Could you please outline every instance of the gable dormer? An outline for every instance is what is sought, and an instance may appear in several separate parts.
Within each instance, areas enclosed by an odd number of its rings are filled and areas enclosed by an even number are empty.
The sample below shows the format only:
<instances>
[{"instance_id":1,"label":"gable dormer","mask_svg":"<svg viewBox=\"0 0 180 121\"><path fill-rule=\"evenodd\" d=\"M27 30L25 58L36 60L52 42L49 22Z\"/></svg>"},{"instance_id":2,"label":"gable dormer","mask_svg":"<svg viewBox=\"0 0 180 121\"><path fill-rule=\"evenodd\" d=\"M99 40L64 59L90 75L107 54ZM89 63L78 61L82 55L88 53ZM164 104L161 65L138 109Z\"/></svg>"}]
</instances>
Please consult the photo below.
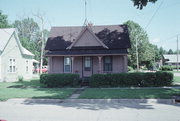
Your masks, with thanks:
<instances>
[{"instance_id":1,"label":"gable dormer","mask_svg":"<svg viewBox=\"0 0 180 121\"><path fill-rule=\"evenodd\" d=\"M81 47L85 48L88 47L86 48L91 47L100 47L108 49L108 48L104 43L99 40L93 32L91 28L87 26L86 25L80 33L76 40L68 47L66 48L69 49Z\"/></svg>"}]
</instances>

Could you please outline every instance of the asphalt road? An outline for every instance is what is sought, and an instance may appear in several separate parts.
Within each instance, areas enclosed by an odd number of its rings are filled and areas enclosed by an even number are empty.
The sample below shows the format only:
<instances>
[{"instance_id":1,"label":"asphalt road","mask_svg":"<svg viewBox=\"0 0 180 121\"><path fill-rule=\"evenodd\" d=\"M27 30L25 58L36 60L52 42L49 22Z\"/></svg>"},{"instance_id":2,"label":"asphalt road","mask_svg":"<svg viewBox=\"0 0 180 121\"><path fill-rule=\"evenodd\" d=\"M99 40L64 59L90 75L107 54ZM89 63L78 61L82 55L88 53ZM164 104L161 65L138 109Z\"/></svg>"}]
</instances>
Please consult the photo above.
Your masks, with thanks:
<instances>
[{"instance_id":1,"label":"asphalt road","mask_svg":"<svg viewBox=\"0 0 180 121\"><path fill-rule=\"evenodd\" d=\"M0 102L0 119L4 119L8 121L180 121L180 104L163 103L159 103L147 101L145 102L123 101L119 103L84 103L56 103L58 102L50 103L34 102L30 102L23 100L11 100L4 102Z\"/></svg>"}]
</instances>

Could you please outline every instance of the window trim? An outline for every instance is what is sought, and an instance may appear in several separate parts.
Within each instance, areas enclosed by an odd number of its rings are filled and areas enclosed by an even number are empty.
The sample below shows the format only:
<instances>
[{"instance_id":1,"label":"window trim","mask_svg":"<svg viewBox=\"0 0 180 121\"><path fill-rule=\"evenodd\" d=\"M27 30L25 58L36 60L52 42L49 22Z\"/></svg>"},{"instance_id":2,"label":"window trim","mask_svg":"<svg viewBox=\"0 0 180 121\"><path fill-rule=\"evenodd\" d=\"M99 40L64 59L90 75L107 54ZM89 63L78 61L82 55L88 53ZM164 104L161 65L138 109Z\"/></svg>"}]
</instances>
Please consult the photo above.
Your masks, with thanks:
<instances>
[{"instance_id":1,"label":"window trim","mask_svg":"<svg viewBox=\"0 0 180 121\"><path fill-rule=\"evenodd\" d=\"M30 61L26 60L26 71L28 74L29 70L29 62Z\"/></svg>"},{"instance_id":2,"label":"window trim","mask_svg":"<svg viewBox=\"0 0 180 121\"><path fill-rule=\"evenodd\" d=\"M104 56L103 59L103 71L106 72L112 72L113 70L113 57L111 56ZM105 61L106 57L110 57L110 62L112 63L105 63ZM110 64L107 66L111 65L110 66L111 67L109 71L109 67L108 68L108 70L105 70L105 66L106 64Z\"/></svg>"},{"instance_id":3,"label":"window trim","mask_svg":"<svg viewBox=\"0 0 180 121\"><path fill-rule=\"evenodd\" d=\"M66 73L72 73L72 62L71 57L67 56L68 57L64 57L63 61L64 60L63 66L64 66L63 70L64 68L63 72ZM68 58L70 59L70 64L65 64L65 59ZM66 66L69 65L70 67L70 71L67 72L65 68L65 66Z\"/></svg>"},{"instance_id":4,"label":"window trim","mask_svg":"<svg viewBox=\"0 0 180 121\"><path fill-rule=\"evenodd\" d=\"M84 59L84 71L91 71L92 69L92 57L88 56L85 56ZM87 61L90 61L90 66L88 67L86 67L87 57L89 60Z\"/></svg>"},{"instance_id":5,"label":"window trim","mask_svg":"<svg viewBox=\"0 0 180 121\"><path fill-rule=\"evenodd\" d=\"M11 73L16 73L16 59L14 58L10 58L9 61L9 66L8 70L9 68L8 72Z\"/></svg>"}]
</instances>

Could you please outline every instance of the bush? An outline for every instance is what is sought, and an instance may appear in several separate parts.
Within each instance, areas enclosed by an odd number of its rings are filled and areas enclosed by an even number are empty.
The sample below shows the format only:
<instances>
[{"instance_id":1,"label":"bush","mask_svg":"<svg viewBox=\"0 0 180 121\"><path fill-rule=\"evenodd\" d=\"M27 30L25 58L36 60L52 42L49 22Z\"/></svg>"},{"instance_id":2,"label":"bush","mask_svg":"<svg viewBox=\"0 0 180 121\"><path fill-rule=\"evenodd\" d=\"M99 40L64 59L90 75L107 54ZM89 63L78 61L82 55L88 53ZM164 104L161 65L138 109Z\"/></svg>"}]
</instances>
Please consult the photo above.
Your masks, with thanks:
<instances>
[{"instance_id":1,"label":"bush","mask_svg":"<svg viewBox=\"0 0 180 121\"><path fill-rule=\"evenodd\" d=\"M166 66L161 66L160 69L162 71L173 71L173 68L171 66L165 65Z\"/></svg>"},{"instance_id":2,"label":"bush","mask_svg":"<svg viewBox=\"0 0 180 121\"><path fill-rule=\"evenodd\" d=\"M131 71L135 70L130 66L128 66L128 72Z\"/></svg>"},{"instance_id":3,"label":"bush","mask_svg":"<svg viewBox=\"0 0 180 121\"><path fill-rule=\"evenodd\" d=\"M128 87L132 86L137 87L145 87L162 86L168 86L172 84L173 76L173 74L169 72L158 72L152 73L154 72L146 73L141 73L136 72L132 73L128 73L110 74L95 74L91 76L90 81L90 87Z\"/></svg>"},{"instance_id":4,"label":"bush","mask_svg":"<svg viewBox=\"0 0 180 121\"><path fill-rule=\"evenodd\" d=\"M42 83L46 85L48 87L52 87L50 88L57 87L78 87L76 86L80 85L79 80L79 75L77 74L41 74L40 79L40 83Z\"/></svg>"},{"instance_id":5,"label":"bush","mask_svg":"<svg viewBox=\"0 0 180 121\"><path fill-rule=\"evenodd\" d=\"M19 82L23 82L24 80L23 76L18 76L18 80Z\"/></svg>"}]
</instances>

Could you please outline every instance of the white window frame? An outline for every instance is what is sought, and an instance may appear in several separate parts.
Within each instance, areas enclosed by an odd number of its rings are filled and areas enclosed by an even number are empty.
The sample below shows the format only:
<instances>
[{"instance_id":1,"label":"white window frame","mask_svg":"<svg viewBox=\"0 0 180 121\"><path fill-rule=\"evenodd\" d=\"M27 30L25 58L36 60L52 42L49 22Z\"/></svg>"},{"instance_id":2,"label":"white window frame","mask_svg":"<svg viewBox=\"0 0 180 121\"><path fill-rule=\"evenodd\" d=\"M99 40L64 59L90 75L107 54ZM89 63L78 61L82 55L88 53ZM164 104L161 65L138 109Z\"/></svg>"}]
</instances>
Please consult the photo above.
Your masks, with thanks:
<instances>
[{"instance_id":1,"label":"white window frame","mask_svg":"<svg viewBox=\"0 0 180 121\"><path fill-rule=\"evenodd\" d=\"M29 72L29 63L27 59L26 62L26 72Z\"/></svg>"},{"instance_id":2,"label":"white window frame","mask_svg":"<svg viewBox=\"0 0 180 121\"><path fill-rule=\"evenodd\" d=\"M10 58L9 61L9 73L15 73L16 71L16 60L14 58Z\"/></svg>"},{"instance_id":3,"label":"white window frame","mask_svg":"<svg viewBox=\"0 0 180 121\"><path fill-rule=\"evenodd\" d=\"M72 71L72 64L71 57L67 57L64 57L64 73L71 73ZM70 67L69 71L66 70L66 66L70 66ZM66 59L68 58L69 60L68 64L67 62L66 64Z\"/></svg>"}]
</instances>

